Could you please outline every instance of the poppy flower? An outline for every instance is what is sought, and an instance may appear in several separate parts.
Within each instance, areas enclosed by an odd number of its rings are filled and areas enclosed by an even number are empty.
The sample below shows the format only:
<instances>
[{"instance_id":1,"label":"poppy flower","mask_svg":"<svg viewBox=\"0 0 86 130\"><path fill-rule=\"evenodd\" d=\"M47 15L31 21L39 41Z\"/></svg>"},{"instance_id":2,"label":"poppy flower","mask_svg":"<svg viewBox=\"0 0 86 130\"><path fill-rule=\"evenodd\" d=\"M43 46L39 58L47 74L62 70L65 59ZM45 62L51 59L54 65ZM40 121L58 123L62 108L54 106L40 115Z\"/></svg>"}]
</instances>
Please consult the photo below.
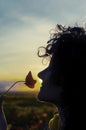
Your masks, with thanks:
<instances>
[{"instance_id":1,"label":"poppy flower","mask_svg":"<svg viewBox=\"0 0 86 130\"><path fill-rule=\"evenodd\" d=\"M30 70L29 72L25 79L25 83L28 87L33 88L35 87L36 80L34 80L32 74Z\"/></svg>"}]
</instances>

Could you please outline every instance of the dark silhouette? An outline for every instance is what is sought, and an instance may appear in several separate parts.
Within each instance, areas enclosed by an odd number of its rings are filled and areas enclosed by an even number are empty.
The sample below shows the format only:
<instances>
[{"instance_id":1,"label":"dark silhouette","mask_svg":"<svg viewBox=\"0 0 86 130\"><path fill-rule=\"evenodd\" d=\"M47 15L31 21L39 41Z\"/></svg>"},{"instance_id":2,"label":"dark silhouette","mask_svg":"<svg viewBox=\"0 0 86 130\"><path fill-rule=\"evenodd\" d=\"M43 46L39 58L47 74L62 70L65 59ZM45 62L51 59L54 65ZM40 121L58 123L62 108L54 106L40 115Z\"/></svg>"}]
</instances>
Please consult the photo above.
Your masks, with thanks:
<instances>
[{"instance_id":1,"label":"dark silhouette","mask_svg":"<svg viewBox=\"0 0 86 130\"><path fill-rule=\"evenodd\" d=\"M54 104L58 107L61 122L60 125L60 130L85 130L86 128L85 120L86 114L86 90L85 92L86 84L86 37L86 31L84 27L75 26L73 27L64 27L61 25L57 25L57 28L55 29L55 33L51 34L51 38L50 39L47 43L47 46L45 47L39 47L38 52L38 56L41 57L45 58L50 56L50 62L48 67L44 70L40 72L39 71L38 77L43 80L42 86L38 95L38 99L41 101L45 101L50 102ZM42 49L44 49L44 55L42 51Z\"/></svg>"}]
</instances>

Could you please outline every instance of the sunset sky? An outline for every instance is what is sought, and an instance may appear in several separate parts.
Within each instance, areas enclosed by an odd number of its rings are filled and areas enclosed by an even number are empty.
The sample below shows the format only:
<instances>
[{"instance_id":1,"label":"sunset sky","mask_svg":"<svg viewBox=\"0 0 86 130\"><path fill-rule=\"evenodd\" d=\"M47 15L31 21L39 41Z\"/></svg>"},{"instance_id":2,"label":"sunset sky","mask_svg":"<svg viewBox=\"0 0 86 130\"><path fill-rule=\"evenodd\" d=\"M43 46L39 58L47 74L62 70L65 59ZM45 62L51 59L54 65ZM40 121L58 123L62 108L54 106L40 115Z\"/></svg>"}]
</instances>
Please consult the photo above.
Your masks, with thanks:
<instances>
[{"instance_id":1,"label":"sunset sky","mask_svg":"<svg viewBox=\"0 0 86 130\"><path fill-rule=\"evenodd\" d=\"M78 24L84 24L86 21L86 1L84 0L73 0L75 1L69 0L0 0L0 86L2 89L2 86L6 86L7 82L8 84L10 83L6 81L19 80L24 80L30 69L35 77L37 77L37 73L46 67L42 63L42 59L40 59L37 55L37 51L38 47L42 45L46 45L46 43L49 39L49 30L55 28L56 24L70 25L74 25L77 21ZM34 89L38 89L37 87ZM6 84L4 85L1 84Z\"/></svg>"}]
</instances>

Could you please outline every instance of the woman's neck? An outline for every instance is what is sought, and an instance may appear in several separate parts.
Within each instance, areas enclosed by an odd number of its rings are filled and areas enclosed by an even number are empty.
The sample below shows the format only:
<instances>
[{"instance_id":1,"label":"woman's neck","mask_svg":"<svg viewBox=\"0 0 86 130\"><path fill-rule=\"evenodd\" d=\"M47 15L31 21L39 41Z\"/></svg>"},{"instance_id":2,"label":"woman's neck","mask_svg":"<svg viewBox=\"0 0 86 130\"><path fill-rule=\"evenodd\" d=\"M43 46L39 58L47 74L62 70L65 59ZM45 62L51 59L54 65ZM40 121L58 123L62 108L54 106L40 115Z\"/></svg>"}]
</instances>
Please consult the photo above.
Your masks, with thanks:
<instances>
[{"instance_id":1,"label":"woman's neck","mask_svg":"<svg viewBox=\"0 0 86 130\"><path fill-rule=\"evenodd\" d=\"M85 115L86 118L86 113L85 111L83 115L83 113L80 107L81 106L73 105L75 104L71 105L63 106L58 107L60 117L61 123L61 129L59 130L82 130L80 129L84 130L82 128L86 129L83 127L86 127L84 123L84 119L83 119Z\"/></svg>"},{"instance_id":2,"label":"woman's neck","mask_svg":"<svg viewBox=\"0 0 86 130\"><path fill-rule=\"evenodd\" d=\"M61 126L61 130L66 130L67 125L68 125L70 113L69 111L69 107L67 106L65 107L58 107L60 118L61 124L60 122Z\"/></svg>"}]
</instances>

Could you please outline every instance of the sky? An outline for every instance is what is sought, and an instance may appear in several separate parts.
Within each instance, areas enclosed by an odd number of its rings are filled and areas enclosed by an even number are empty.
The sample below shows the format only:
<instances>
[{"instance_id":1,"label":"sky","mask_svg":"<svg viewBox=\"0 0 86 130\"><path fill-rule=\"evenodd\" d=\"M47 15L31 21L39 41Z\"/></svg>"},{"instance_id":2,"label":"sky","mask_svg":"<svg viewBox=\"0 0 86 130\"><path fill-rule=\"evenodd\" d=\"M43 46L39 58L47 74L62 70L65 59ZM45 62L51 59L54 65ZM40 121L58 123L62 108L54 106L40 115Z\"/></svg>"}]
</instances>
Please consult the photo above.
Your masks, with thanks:
<instances>
[{"instance_id":1,"label":"sky","mask_svg":"<svg viewBox=\"0 0 86 130\"><path fill-rule=\"evenodd\" d=\"M24 80L27 73L31 70L34 76L38 81L37 76L38 72L45 68L46 66L42 64L42 59L40 59L37 55L37 51L39 46L46 45L46 44L49 39L50 38L49 33L50 30L55 28L56 24L60 24L68 26L74 25L76 23L80 24L78 25L85 24L86 18L86 1L84 0L33 0L0 0L0 88L8 86L12 81L23 80ZM35 89L37 90L39 89L38 84L37 84Z\"/></svg>"}]
</instances>

